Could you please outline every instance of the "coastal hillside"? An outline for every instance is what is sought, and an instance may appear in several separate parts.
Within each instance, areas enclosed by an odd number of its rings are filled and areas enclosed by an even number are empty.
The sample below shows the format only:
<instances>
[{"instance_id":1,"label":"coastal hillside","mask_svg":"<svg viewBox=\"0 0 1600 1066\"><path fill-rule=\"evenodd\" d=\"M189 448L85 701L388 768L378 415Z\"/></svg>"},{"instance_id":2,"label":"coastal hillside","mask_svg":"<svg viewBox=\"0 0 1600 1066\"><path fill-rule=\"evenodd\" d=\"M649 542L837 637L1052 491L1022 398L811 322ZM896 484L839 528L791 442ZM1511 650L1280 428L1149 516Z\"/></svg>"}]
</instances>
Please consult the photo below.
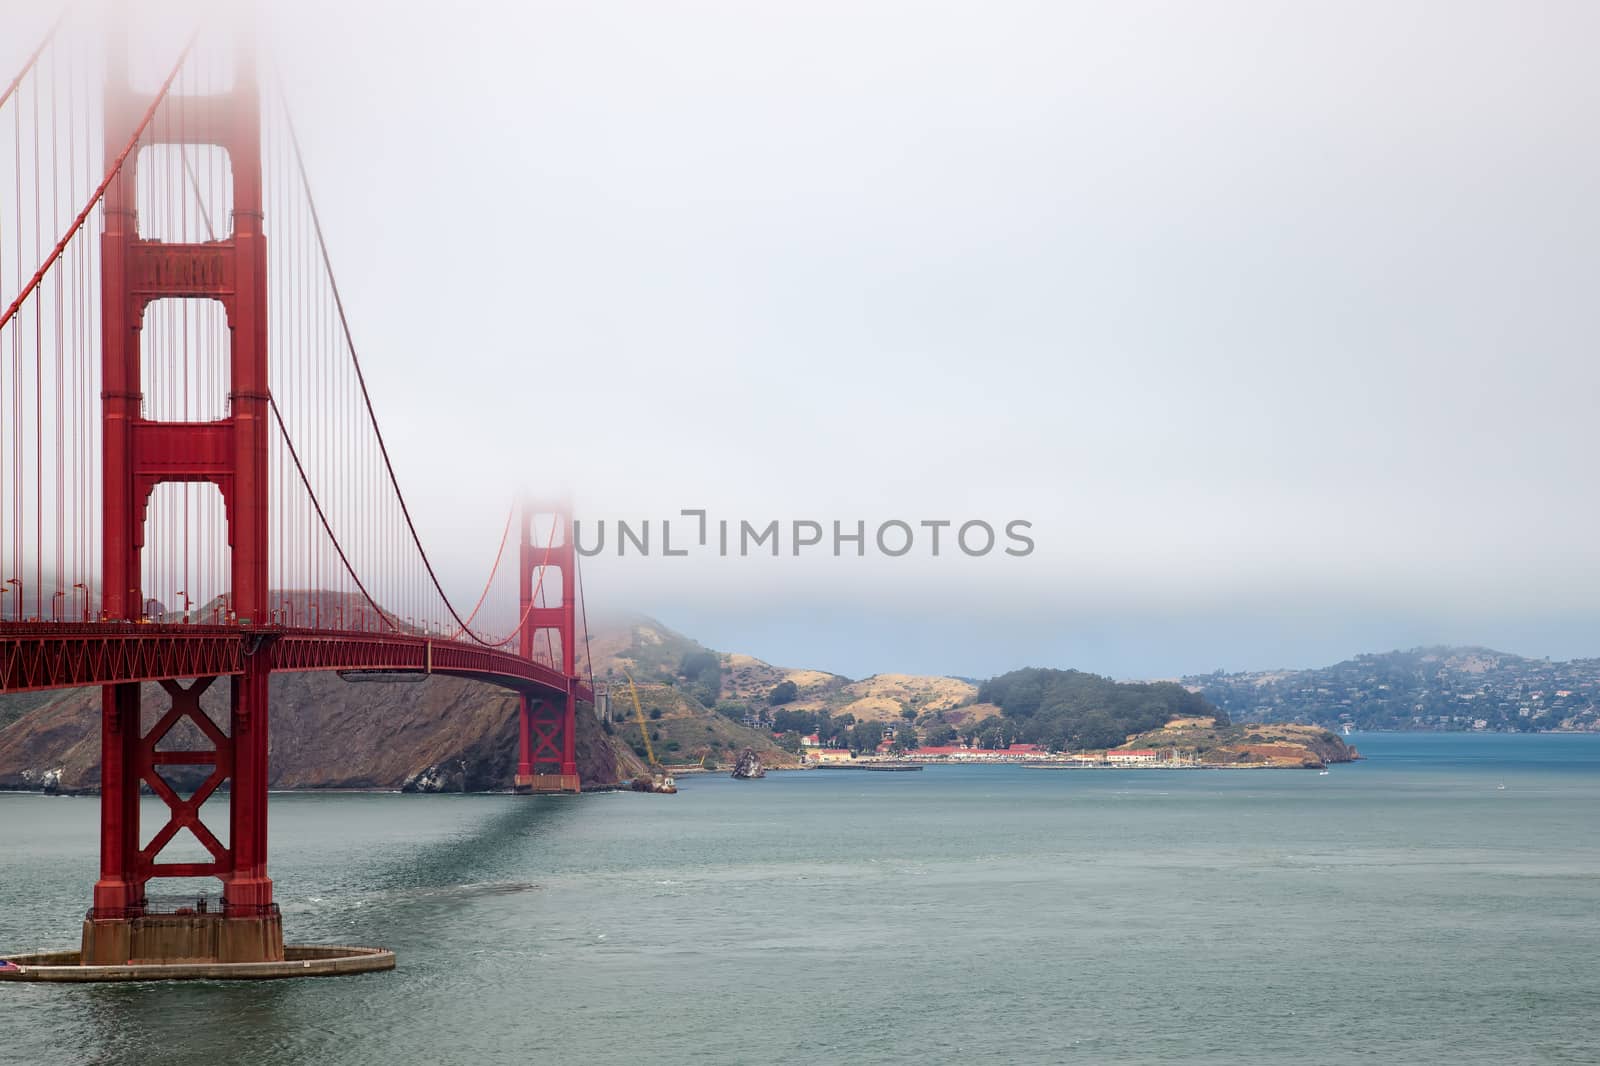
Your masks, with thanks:
<instances>
[{"instance_id":1,"label":"coastal hillside","mask_svg":"<svg viewBox=\"0 0 1600 1066\"><path fill-rule=\"evenodd\" d=\"M660 764L717 768L731 765L739 752L747 748L757 751L767 766L796 765L797 758L781 747L768 732L745 725L741 718L718 712L674 684L656 681L637 685L639 708L636 713L626 682L611 682L611 714L602 726L615 744L643 760L651 750ZM648 733L649 745L645 745L643 731Z\"/></svg>"},{"instance_id":2,"label":"coastal hillside","mask_svg":"<svg viewBox=\"0 0 1600 1066\"><path fill-rule=\"evenodd\" d=\"M644 754L627 687L629 676L635 681L657 755L663 762L721 764L733 750L750 746L772 765L794 764L799 735L814 733L859 750L876 745L884 735L884 726L916 726L909 734L951 739L967 730L977 739L976 723L998 717L1000 708L981 701L977 684L952 677L888 673L857 680L820 670L779 666L747 654L715 651L653 619L636 616L610 619L590 642L596 679L608 682L612 696L609 726L640 755Z\"/></svg>"},{"instance_id":3,"label":"coastal hillside","mask_svg":"<svg viewBox=\"0 0 1600 1066\"><path fill-rule=\"evenodd\" d=\"M859 721L896 722L906 718L954 710L977 703L978 688L973 683L950 677L893 673L879 674L857 681L815 670L800 670L778 667L748 655L734 654L726 657L728 697L754 705L773 704L773 693L786 683L795 685L793 698L778 697L777 703L791 710L853 715Z\"/></svg>"},{"instance_id":4,"label":"coastal hillside","mask_svg":"<svg viewBox=\"0 0 1600 1066\"><path fill-rule=\"evenodd\" d=\"M1553 662L1477 647L1431 647L1362 655L1322 669L1216 673L1182 678L1184 685L1242 722L1301 722L1340 730L1545 731L1600 731L1600 658Z\"/></svg>"},{"instance_id":5,"label":"coastal hillside","mask_svg":"<svg viewBox=\"0 0 1600 1066\"><path fill-rule=\"evenodd\" d=\"M856 721L894 722L932 715L958 724L1000 713L995 706L979 704L978 684L949 676L885 673L858 680L820 670L776 665L744 653L715 651L653 619L637 616L616 616L599 625L590 643L596 679L621 684L630 675L641 685L648 683L670 687L695 697L704 706L738 704L740 713L770 718L770 708L852 717Z\"/></svg>"},{"instance_id":6,"label":"coastal hillside","mask_svg":"<svg viewBox=\"0 0 1600 1066\"><path fill-rule=\"evenodd\" d=\"M59 694L48 692L34 692L0 697L0 731L4 729L27 713L49 702Z\"/></svg>"},{"instance_id":7,"label":"coastal hillside","mask_svg":"<svg viewBox=\"0 0 1600 1066\"><path fill-rule=\"evenodd\" d=\"M1360 757L1358 751L1325 728L1295 724L1269 725L1219 722L1211 717L1176 718L1160 728L1131 737L1121 746L1122 750L1153 750L1159 758L1171 758L1175 761L1188 760L1206 766L1248 766L1294 768L1315 768L1334 763L1350 762Z\"/></svg>"}]
</instances>

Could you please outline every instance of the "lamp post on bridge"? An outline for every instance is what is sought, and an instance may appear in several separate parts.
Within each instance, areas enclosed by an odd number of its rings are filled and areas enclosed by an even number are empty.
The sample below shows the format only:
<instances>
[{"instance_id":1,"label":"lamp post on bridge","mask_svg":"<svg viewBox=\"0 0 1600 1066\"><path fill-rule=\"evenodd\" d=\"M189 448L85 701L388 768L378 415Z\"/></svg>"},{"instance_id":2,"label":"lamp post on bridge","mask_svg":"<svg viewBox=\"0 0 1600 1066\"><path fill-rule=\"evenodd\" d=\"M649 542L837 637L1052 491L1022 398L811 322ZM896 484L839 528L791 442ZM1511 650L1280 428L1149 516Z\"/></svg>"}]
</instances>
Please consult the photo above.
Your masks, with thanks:
<instances>
[{"instance_id":1,"label":"lamp post on bridge","mask_svg":"<svg viewBox=\"0 0 1600 1066\"><path fill-rule=\"evenodd\" d=\"M52 621L57 622L61 621L60 608L60 601L65 597L66 593L59 590L52 594Z\"/></svg>"},{"instance_id":2,"label":"lamp post on bridge","mask_svg":"<svg viewBox=\"0 0 1600 1066\"><path fill-rule=\"evenodd\" d=\"M22 608L23 586L22 581L18 578L13 577L6 579L5 584L15 586L15 606L13 614L13 620L19 622L23 620L22 615Z\"/></svg>"},{"instance_id":3,"label":"lamp post on bridge","mask_svg":"<svg viewBox=\"0 0 1600 1066\"><path fill-rule=\"evenodd\" d=\"M86 584L82 582L74 583L73 590L82 592L83 601L81 611L82 622L86 624L89 622L89 613L88 590Z\"/></svg>"}]
</instances>

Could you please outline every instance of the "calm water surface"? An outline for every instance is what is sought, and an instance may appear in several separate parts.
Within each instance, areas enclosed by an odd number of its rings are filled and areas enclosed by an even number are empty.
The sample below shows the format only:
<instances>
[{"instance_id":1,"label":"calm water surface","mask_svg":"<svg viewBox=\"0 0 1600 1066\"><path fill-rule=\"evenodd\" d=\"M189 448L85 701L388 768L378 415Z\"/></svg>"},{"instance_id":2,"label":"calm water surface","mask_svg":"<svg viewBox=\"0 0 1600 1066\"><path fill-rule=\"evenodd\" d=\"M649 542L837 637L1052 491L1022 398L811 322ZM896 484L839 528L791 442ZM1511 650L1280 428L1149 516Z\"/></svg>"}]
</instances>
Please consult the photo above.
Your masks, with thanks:
<instances>
[{"instance_id":1,"label":"calm water surface","mask_svg":"<svg viewBox=\"0 0 1600 1066\"><path fill-rule=\"evenodd\" d=\"M757 782L690 777L677 797L278 795L272 799L272 868L291 941L385 944L400 952L395 973L315 981L71 987L0 985L0 1063L212 1064L942 1062L982 1055L989 1063L1600 1062L1600 737L1367 735L1354 738L1370 760L1330 772L1037 771L1018 768L934 768L918 774L779 773ZM0 794L0 944L11 950L72 946L96 868L96 800Z\"/></svg>"}]
</instances>

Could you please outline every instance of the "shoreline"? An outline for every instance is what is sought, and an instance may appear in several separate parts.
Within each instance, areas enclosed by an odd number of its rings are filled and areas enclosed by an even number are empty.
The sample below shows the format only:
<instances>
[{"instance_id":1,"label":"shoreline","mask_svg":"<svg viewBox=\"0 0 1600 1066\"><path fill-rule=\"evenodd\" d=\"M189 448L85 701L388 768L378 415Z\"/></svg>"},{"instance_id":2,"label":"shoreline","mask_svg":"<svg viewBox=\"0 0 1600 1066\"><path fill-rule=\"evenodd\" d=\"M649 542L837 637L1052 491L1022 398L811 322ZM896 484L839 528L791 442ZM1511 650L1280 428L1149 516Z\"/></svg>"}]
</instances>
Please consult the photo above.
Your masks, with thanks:
<instances>
[{"instance_id":1,"label":"shoreline","mask_svg":"<svg viewBox=\"0 0 1600 1066\"><path fill-rule=\"evenodd\" d=\"M1180 770L1317 769L1313 767L1265 763L1204 763L1196 764L1148 763L1111 765L1100 763L1083 764L1036 760L901 760L918 762L921 766L1016 766L1029 769L1081 770ZM1400 736L1505 738L1510 737L1600 737L1600 731L1581 730L1499 731L1453 730L1389 730L1375 729L1349 734L1350 739L1364 735ZM269 788L269 794L288 795L326 794L410 794L400 787L342 787ZM99 788L50 790L40 786L27 787L15 784L0 784L0 795L25 795L59 797L98 797ZM508 787L462 792L416 792L417 795L485 795L512 794L514 790ZM716 770L691 765L683 768L665 768L673 774L686 776L723 773L721 767ZM808 772L821 767L800 765L765 765L766 772ZM585 787L581 792L629 791L627 781ZM1349 764L1367 759L1359 754Z\"/></svg>"},{"instance_id":2,"label":"shoreline","mask_svg":"<svg viewBox=\"0 0 1600 1066\"><path fill-rule=\"evenodd\" d=\"M888 761L861 760L840 764L764 766L767 773L826 771L830 770L881 771L921 769L926 767L967 768L1013 767L1022 769L1063 771L1088 770L1321 770L1337 764L1297 765L1262 763L1149 763L1125 764L1006 760L913 760ZM406 795L429 796L466 795L484 796L517 794L513 788L427 792L390 787L306 787L268 790L270 795ZM0 786L0 795L26 795L57 798L94 798L100 795L100 789L62 789L54 790ZM662 769L673 777L717 775L722 771L694 766L679 768L667 766ZM632 791L628 781L584 786L578 794ZM1352 764L1364 757L1358 756L1341 764Z\"/></svg>"}]
</instances>

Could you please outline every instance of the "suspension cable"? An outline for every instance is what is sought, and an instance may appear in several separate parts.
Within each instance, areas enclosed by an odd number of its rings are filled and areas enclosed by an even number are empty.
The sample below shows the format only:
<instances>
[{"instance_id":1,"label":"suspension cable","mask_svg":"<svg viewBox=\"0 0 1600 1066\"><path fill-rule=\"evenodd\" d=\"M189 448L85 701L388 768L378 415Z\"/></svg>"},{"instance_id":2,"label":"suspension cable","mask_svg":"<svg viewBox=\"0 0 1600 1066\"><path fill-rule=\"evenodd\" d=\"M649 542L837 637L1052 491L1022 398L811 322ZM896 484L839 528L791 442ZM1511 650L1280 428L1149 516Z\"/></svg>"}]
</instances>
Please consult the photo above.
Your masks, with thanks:
<instances>
[{"instance_id":1,"label":"suspension cable","mask_svg":"<svg viewBox=\"0 0 1600 1066\"><path fill-rule=\"evenodd\" d=\"M315 491L310 482L274 397L269 390L267 399L290 456L319 519L342 564L366 600L375 610L380 618L398 633L398 625L370 594L350 563L342 546L333 532Z\"/></svg>"},{"instance_id":2,"label":"suspension cable","mask_svg":"<svg viewBox=\"0 0 1600 1066\"><path fill-rule=\"evenodd\" d=\"M331 293L364 405L374 431L382 460L406 525L432 586L459 627L459 631L485 647L499 647L478 635L461 616L443 589L430 559L422 543L396 475L369 393L349 322L334 272L295 128L285 100L282 111L306 201L314 234L328 279ZM280 78L278 85L281 100L282 90Z\"/></svg>"},{"instance_id":3,"label":"suspension cable","mask_svg":"<svg viewBox=\"0 0 1600 1066\"><path fill-rule=\"evenodd\" d=\"M576 536L574 533L573 557L574 561L575 577L584 633L585 658L591 693L595 690L593 661L589 627L587 621L585 587L582 580L581 565L581 553L577 552Z\"/></svg>"},{"instance_id":4,"label":"suspension cable","mask_svg":"<svg viewBox=\"0 0 1600 1066\"><path fill-rule=\"evenodd\" d=\"M500 565L509 536L509 532L515 512L515 505L509 511L499 547L487 581L484 588L466 621L470 623L480 611L487 598ZM453 639L462 632L458 630L447 639Z\"/></svg>"},{"instance_id":5,"label":"suspension cable","mask_svg":"<svg viewBox=\"0 0 1600 1066\"><path fill-rule=\"evenodd\" d=\"M505 638L489 647L504 647L519 635L538 602L553 546L558 520L553 518L550 534L545 547L545 552L539 568L539 577L530 595L528 607L523 611L516 625Z\"/></svg>"},{"instance_id":6,"label":"suspension cable","mask_svg":"<svg viewBox=\"0 0 1600 1066\"><path fill-rule=\"evenodd\" d=\"M45 34L43 38L27 59L23 67L0 94L0 107L4 106L19 87L21 83L36 66L44 51L48 48L69 12L71 4L63 8Z\"/></svg>"},{"instance_id":7,"label":"suspension cable","mask_svg":"<svg viewBox=\"0 0 1600 1066\"><path fill-rule=\"evenodd\" d=\"M119 174L125 162L144 134L184 64L200 33L197 29L185 45L170 73L145 112L136 129L87 203L24 288L0 318L0 328L4 328L32 294L82 226L93 209L99 202L111 183Z\"/></svg>"}]
</instances>

